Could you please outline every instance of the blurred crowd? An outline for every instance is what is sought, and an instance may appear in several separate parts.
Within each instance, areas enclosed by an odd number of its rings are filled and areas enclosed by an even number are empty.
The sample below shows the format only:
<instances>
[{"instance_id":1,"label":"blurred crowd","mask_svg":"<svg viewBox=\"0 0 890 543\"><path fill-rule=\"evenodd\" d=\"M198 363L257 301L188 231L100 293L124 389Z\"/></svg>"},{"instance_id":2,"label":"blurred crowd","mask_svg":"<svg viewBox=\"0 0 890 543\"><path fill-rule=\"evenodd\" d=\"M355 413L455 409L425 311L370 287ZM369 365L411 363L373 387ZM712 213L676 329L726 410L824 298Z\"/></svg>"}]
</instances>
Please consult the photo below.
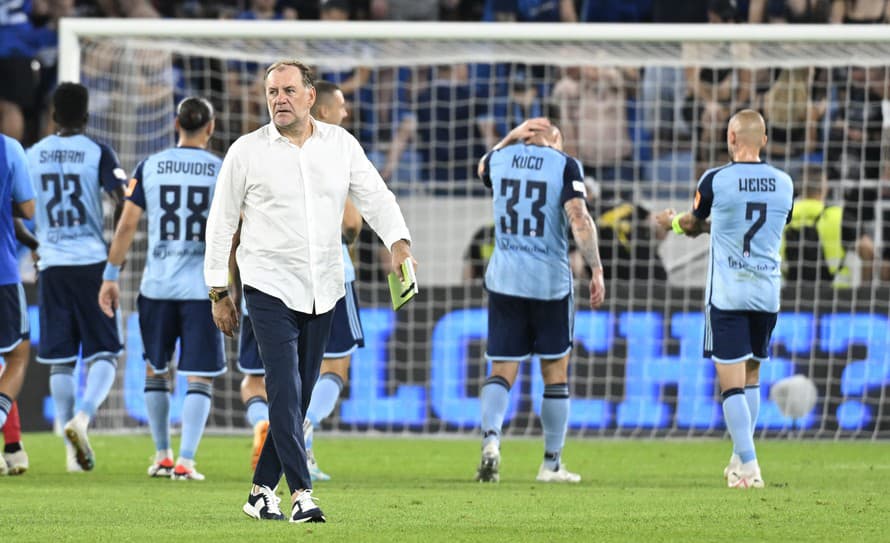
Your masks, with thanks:
<instances>
[{"instance_id":1,"label":"blurred crowd","mask_svg":"<svg viewBox=\"0 0 890 543\"><path fill-rule=\"evenodd\" d=\"M843 246L868 262L890 259L890 212L875 203L890 197L880 182L890 180L887 157L890 127L890 67L881 66L746 68L744 44L729 44L727 54L742 61L735 68L708 67L709 52L686 46L677 67L554 66L517 63L450 64L406 67L314 66L319 77L339 84L351 105L347 124L394 189L438 195L484 195L473 174L476 160L512 127L528 117L549 116L563 129L568 153L582 160L586 173L599 184L598 216L614 223L615 253L655 255L656 236L644 235L649 215L627 186L682 187L682 196L704 169L728 160L724 141L726 121L735 110L750 106L764 113L770 142L763 157L799 179L825 180L810 196L844 209L836 228L843 234ZM219 0L0 0L0 75L5 83L0 90L0 131L29 145L51 130L47 99L57 82L58 22L61 17L144 17L264 20L357 20L535 22L771 23L884 24L890 21L890 0ZM206 94L219 110L217 151L223 152L237 136L268 122L257 63L173 57L171 73L151 83L165 108L187 94ZM84 77L94 96L92 111L113 117L118 94L108 75L116 58L112 54L85 56ZM646 268L660 278L665 272L654 264ZM628 244L633 237L646 240L644 246ZM163 117L157 123L161 132L170 124ZM890 281L890 267L879 274ZM484 247L485 231L477 237Z\"/></svg>"}]
</instances>

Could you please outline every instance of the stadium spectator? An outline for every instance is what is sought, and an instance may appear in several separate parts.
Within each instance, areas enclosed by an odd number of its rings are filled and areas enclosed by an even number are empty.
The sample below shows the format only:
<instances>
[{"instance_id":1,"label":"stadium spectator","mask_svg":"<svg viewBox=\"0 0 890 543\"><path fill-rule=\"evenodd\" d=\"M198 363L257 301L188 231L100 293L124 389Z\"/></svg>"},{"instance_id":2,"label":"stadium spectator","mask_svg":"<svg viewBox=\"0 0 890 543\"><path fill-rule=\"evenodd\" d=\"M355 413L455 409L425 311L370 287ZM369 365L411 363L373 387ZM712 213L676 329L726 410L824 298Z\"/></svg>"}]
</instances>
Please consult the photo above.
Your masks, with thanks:
<instances>
[{"instance_id":1,"label":"stadium spectator","mask_svg":"<svg viewBox=\"0 0 890 543\"><path fill-rule=\"evenodd\" d=\"M673 229L677 234L695 237L705 232L711 233L708 278L704 355L714 361L722 397L725 422L733 443L733 454L724 472L729 488L762 488L764 484L757 458L753 437L760 403L759 371L760 363L769 359L770 338L776 323L781 297L781 267L780 248L784 226L790 220L793 203L793 185L790 177L782 171L760 161L760 151L767 141L765 124L761 114L747 108L730 117L726 139L733 163L706 171L699 181L691 212L677 214L670 208L658 214L655 219L665 231Z\"/></svg>"},{"instance_id":2,"label":"stadium spectator","mask_svg":"<svg viewBox=\"0 0 890 543\"><path fill-rule=\"evenodd\" d=\"M487 98L487 93L479 92L480 87L486 90L494 87L494 95L491 101L490 114L480 116L478 124L486 148L491 148L507 134L511 129L527 119L546 116L549 112L547 110L547 98L548 90L545 85L538 83L548 70L545 66L501 65L478 67L488 71L493 67L497 74L494 81L483 83L477 77L477 97L483 99Z\"/></svg>"},{"instance_id":3,"label":"stadium spectator","mask_svg":"<svg viewBox=\"0 0 890 543\"><path fill-rule=\"evenodd\" d=\"M851 286L850 270L845 263L845 252L842 241L842 207L826 203L828 188L824 167L812 164L805 167L795 187L796 197L791 219L784 232L782 260L784 265L784 277L789 282L816 283L824 286L847 287Z\"/></svg>"},{"instance_id":4,"label":"stadium spectator","mask_svg":"<svg viewBox=\"0 0 890 543\"><path fill-rule=\"evenodd\" d=\"M23 383L30 356L30 329L24 290L21 284L15 250L15 217L31 218L35 210L34 192L32 188L27 157L21 145L13 138L0 134L0 202L6 203L0 207L0 356L3 360L3 368L0 372L0 428L5 427ZM6 473L11 463L14 469L20 469L21 465L17 458L7 458L5 454L0 457L0 472ZM8 451L13 454L18 451Z\"/></svg>"},{"instance_id":5,"label":"stadium spectator","mask_svg":"<svg viewBox=\"0 0 890 543\"><path fill-rule=\"evenodd\" d=\"M620 2L609 0L582 0L578 9L580 21L588 23L630 23L649 22L652 17L652 10L653 0L624 0ZM676 4L685 4L689 2L672 2Z\"/></svg>"},{"instance_id":6,"label":"stadium spectator","mask_svg":"<svg viewBox=\"0 0 890 543\"><path fill-rule=\"evenodd\" d=\"M578 22L578 15L574 0L485 0L483 11L483 21L494 22Z\"/></svg>"},{"instance_id":7,"label":"stadium spectator","mask_svg":"<svg viewBox=\"0 0 890 543\"><path fill-rule=\"evenodd\" d=\"M756 98L767 124L768 143L765 149L767 160L785 170L794 178L800 177L801 169L809 154L817 149L819 125L827 109L827 102L824 81L817 85L816 79L817 69L810 67L784 68L773 71L777 74L767 90ZM824 70L819 70L818 74L823 77L828 73Z\"/></svg>"},{"instance_id":8,"label":"stadium spectator","mask_svg":"<svg viewBox=\"0 0 890 543\"><path fill-rule=\"evenodd\" d=\"M146 364L145 401L150 428L155 445L155 457L148 469L148 476L187 480L203 480L204 476L195 469L195 457L211 407L213 379L226 371L222 337L213 322L202 274L206 218L221 160L205 150L214 130L213 106L204 98L190 96L178 104L175 125L178 138L176 147L149 156L137 166L127 190L126 202L111 245L97 301L106 315L113 316L120 303L118 276L143 214L147 210L148 238L147 258L137 301ZM187 377L188 387L182 409L182 435L179 458L173 463L169 421L172 362L177 342L181 345L176 371Z\"/></svg>"},{"instance_id":9,"label":"stadium spectator","mask_svg":"<svg viewBox=\"0 0 890 543\"><path fill-rule=\"evenodd\" d=\"M890 21L890 3L886 0L832 0L831 17L831 23L860 24L882 24Z\"/></svg>"},{"instance_id":10,"label":"stadium spectator","mask_svg":"<svg viewBox=\"0 0 890 543\"><path fill-rule=\"evenodd\" d=\"M614 189L614 181L631 181L635 179L627 111L627 96L626 92L627 78L630 74L616 68L589 65L565 68L563 75L554 86L551 99L558 108L559 120L565 139L565 148L567 153L580 159L586 172L605 185L604 190L611 193Z\"/></svg>"},{"instance_id":11,"label":"stadium spectator","mask_svg":"<svg viewBox=\"0 0 890 543\"><path fill-rule=\"evenodd\" d=\"M748 18L748 23L778 23L801 24L811 24L828 23L831 16L834 0L751 0L749 5Z\"/></svg>"},{"instance_id":12,"label":"stadium spectator","mask_svg":"<svg viewBox=\"0 0 890 543\"><path fill-rule=\"evenodd\" d=\"M314 68L319 79L331 82L337 85L347 101L354 108L353 115L347 120L350 124L347 128L357 137L366 149L371 149L376 142L377 131L375 89L376 81L375 72L365 66L360 65L346 69L340 65L320 65ZM332 41L328 43L315 43L320 47L325 47L351 62L371 59L373 52L361 45L348 45L341 42ZM346 21L350 19L351 7L348 0L327 0L320 5L320 17L322 21Z\"/></svg>"},{"instance_id":13,"label":"stadium spectator","mask_svg":"<svg viewBox=\"0 0 890 543\"><path fill-rule=\"evenodd\" d=\"M692 123L684 119L684 103L687 92L685 70L680 64L676 66L648 66L643 70L640 111L646 137L651 138L652 160L643 163L644 178L651 181L685 183L694 177L694 160L692 150ZM672 0L652 0L652 19L654 23L707 23L709 0L694 0L679 2Z\"/></svg>"},{"instance_id":14,"label":"stadium spectator","mask_svg":"<svg viewBox=\"0 0 890 543\"><path fill-rule=\"evenodd\" d=\"M654 214L642 205L627 200L617 199L610 201L605 201L600 198L599 184L591 179L586 178L588 211L596 222L599 235L599 246L604 278L607 281L619 280L624 282L633 281L641 285L645 281L667 281L667 274L658 250L659 243L667 237L665 231L658 227ZM570 256L574 278L579 279L589 279L587 268L573 241L570 251Z\"/></svg>"},{"instance_id":15,"label":"stadium spectator","mask_svg":"<svg viewBox=\"0 0 890 543\"><path fill-rule=\"evenodd\" d=\"M370 0L370 18L376 20L411 21L439 21L440 9L440 3L445 4L452 0ZM321 0L323 4L327 0Z\"/></svg>"},{"instance_id":16,"label":"stadium spectator","mask_svg":"<svg viewBox=\"0 0 890 543\"><path fill-rule=\"evenodd\" d=\"M592 272L589 301L592 308L599 307L604 300L605 290L597 243L597 229L587 210L582 173L577 159L562 153L562 133L546 119L538 118L520 124L479 161L478 172L483 184L492 190L495 210L495 248L485 276L485 285L488 292L488 332L486 357L492 362L490 374L481 390L481 429L483 433L482 455L475 479L482 482L499 482L501 430L508 405L509 392L518 374L519 362L536 355L540 358L544 390L540 412L546 452L536 478L540 482L579 483L582 477L567 470L561 460L569 414L568 362L572 347L573 296L568 255L568 231L570 227L579 250Z\"/></svg>"},{"instance_id":17,"label":"stadium spectator","mask_svg":"<svg viewBox=\"0 0 890 543\"><path fill-rule=\"evenodd\" d=\"M708 59L725 56L741 62L750 56L749 44L733 42L725 45L720 45L716 52L713 45L692 44L684 46L683 55L688 67L686 71L686 102L684 106L684 120L692 125L697 145L693 151L698 164L720 163L727 156L723 141L723 131L731 112L744 105L750 104L755 92L754 83L755 74L751 69L709 65ZM734 0L710 0L708 6L708 21L712 24L727 24L736 22L738 14Z\"/></svg>"},{"instance_id":18,"label":"stadium spectator","mask_svg":"<svg viewBox=\"0 0 890 543\"><path fill-rule=\"evenodd\" d=\"M484 110L472 97L475 90L469 81L469 66L465 64L400 69L399 111L396 115L399 120L381 175L389 179L398 168L404 154L412 143L422 159L423 168L421 178L431 183L435 194L447 194L458 195L473 191L470 185L473 163L484 151L483 140L478 124Z\"/></svg>"},{"instance_id":19,"label":"stadium spectator","mask_svg":"<svg viewBox=\"0 0 890 543\"><path fill-rule=\"evenodd\" d=\"M324 522L325 517L313 500L302 427L327 342L335 303L345 294L341 238L341 218L346 198L351 197L363 216L380 235L392 252L392 269L399 274L402 263L411 258L410 236L395 198L366 157L357 140L340 127L314 121L308 113L316 98L312 72L300 61L280 61L268 67L264 82L271 123L235 141L224 159L207 225L207 249L205 255L205 282L211 286L214 319L219 328L230 337L237 324L237 310L228 294L230 248L240 220L242 225L237 260L253 327L264 365L271 426L254 474L253 485L243 511L256 519L283 519L274 490L284 472L293 502L291 522ZM293 190L293 172L304 172L295 180L301 190Z\"/></svg>"},{"instance_id":20,"label":"stadium spectator","mask_svg":"<svg viewBox=\"0 0 890 543\"><path fill-rule=\"evenodd\" d=\"M843 194L843 216L842 237L846 251L855 251L861 262L861 283L867 285L875 279L875 273L881 281L890 281L890 212L879 204L884 201L890 201L890 183L890 165L884 165L883 176L876 186L871 183L861 183L846 189ZM877 245L877 234L880 234L882 246ZM878 233L877 228L882 229Z\"/></svg>"},{"instance_id":21,"label":"stadium spectator","mask_svg":"<svg viewBox=\"0 0 890 543\"><path fill-rule=\"evenodd\" d=\"M877 180L881 174L881 146L884 136L884 116L883 101L890 96L890 89L885 78L888 72L886 67L870 67L854 66L843 71L842 83L836 87L838 106L834 113L828 140L828 160L839 168L837 176L843 179L866 180Z\"/></svg>"},{"instance_id":22,"label":"stadium spectator","mask_svg":"<svg viewBox=\"0 0 890 543\"><path fill-rule=\"evenodd\" d=\"M116 317L104 315L96 303L107 253L101 192L106 191L118 207L114 214L117 218L124 193L125 174L112 150L84 135L88 118L88 90L80 84L62 83L53 94L53 116L58 132L43 139L28 150L30 170L37 197L36 231L40 243L39 282L41 336L37 361L50 366L50 389L58 424L64 424L68 471L93 470L95 458L87 436L87 429L114 383L118 355L123 351ZM75 366L79 357L89 367L78 410L75 414Z\"/></svg>"},{"instance_id":23,"label":"stadium spectator","mask_svg":"<svg viewBox=\"0 0 890 543\"><path fill-rule=\"evenodd\" d=\"M11 0L0 0L0 72L4 75L5 83L0 86L0 132L22 142L26 137L26 113L32 109L39 80L39 66L34 57L33 28L29 18L31 6L27 2Z\"/></svg>"},{"instance_id":24,"label":"stadium spectator","mask_svg":"<svg viewBox=\"0 0 890 543\"><path fill-rule=\"evenodd\" d=\"M245 20L277 20L296 19L297 13L292 9L276 5L276 0L250 0L250 9L240 12L235 18Z\"/></svg>"}]
</instances>

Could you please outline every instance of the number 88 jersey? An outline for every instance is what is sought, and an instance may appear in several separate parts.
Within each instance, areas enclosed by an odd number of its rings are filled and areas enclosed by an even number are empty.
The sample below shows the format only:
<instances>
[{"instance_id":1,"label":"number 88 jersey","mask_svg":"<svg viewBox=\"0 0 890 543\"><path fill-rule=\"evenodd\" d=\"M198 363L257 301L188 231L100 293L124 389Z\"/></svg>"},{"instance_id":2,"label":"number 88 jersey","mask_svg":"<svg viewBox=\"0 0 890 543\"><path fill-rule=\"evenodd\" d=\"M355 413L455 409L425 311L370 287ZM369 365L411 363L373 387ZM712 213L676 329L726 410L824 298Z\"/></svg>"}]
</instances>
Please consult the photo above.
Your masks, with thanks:
<instances>
[{"instance_id":1,"label":"number 88 jersey","mask_svg":"<svg viewBox=\"0 0 890 543\"><path fill-rule=\"evenodd\" d=\"M126 177L113 150L81 134L69 136L51 135L41 140L27 151L32 183L36 197L36 231L40 246L39 270L55 266L87 265L102 262L107 258L107 246L103 237L104 225L101 195L102 188L111 194L125 183Z\"/></svg>"},{"instance_id":2,"label":"number 88 jersey","mask_svg":"<svg viewBox=\"0 0 890 543\"><path fill-rule=\"evenodd\" d=\"M148 248L145 268L140 289L141 294L149 298L173 300L206 300L206 292L203 274L203 260L207 217L221 160L206 150L190 147L169 148L150 156L138 165L127 189L126 199L146 211L148 228Z\"/></svg>"},{"instance_id":3,"label":"number 88 jersey","mask_svg":"<svg viewBox=\"0 0 890 543\"><path fill-rule=\"evenodd\" d=\"M741 310L775 312L779 311L781 288L781 270L780 251L784 227L790 221L793 204L793 184L790 176L781 170L762 162L733 162L724 166L706 171L698 183L692 213L700 220L711 219L710 258L705 302L722 310Z\"/></svg>"},{"instance_id":4,"label":"number 88 jersey","mask_svg":"<svg viewBox=\"0 0 890 543\"><path fill-rule=\"evenodd\" d=\"M577 160L553 148L519 143L489 153L483 158L482 181L493 190L493 206L495 225L495 247L485 275L485 285L488 290L508 295L543 300L560 300L571 292L572 278L568 257L568 221L563 205L571 198L585 198L582 169Z\"/></svg>"}]
</instances>

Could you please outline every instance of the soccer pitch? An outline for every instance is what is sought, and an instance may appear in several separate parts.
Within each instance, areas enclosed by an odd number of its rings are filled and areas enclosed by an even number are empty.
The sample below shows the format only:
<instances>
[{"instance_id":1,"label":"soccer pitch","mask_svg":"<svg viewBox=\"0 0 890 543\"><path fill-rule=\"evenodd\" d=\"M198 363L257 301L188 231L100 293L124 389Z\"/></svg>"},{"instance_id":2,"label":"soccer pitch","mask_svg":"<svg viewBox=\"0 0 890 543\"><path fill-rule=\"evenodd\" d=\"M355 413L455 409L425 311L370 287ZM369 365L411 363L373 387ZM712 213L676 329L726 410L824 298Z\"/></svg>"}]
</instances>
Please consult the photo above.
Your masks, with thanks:
<instances>
[{"instance_id":1,"label":"soccer pitch","mask_svg":"<svg viewBox=\"0 0 890 543\"><path fill-rule=\"evenodd\" d=\"M251 520L240 511L250 486L250 438L207 436L200 446L198 467L208 478L202 482L148 479L145 473L152 447L148 436L93 436L98 467L91 473L66 474L61 439L49 434L29 434L24 437L32 467L25 476L0 478L3 500L0 510L0 532L4 541L275 541L297 539L308 541L784 541L886 541L890 525L890 444L867 442L760 441L758 450L767 486L764 490L729 490L724 485L721 473L730 451L729 441L633 440L569 440L566 449L566 464L585 478L580 485L547 485L534 482L543 446L539 439L508 439L503 442L500 484L482 484L472 481L480 453L478 440L381 438L316 438L316 453L322 468L334 478L316 485L315 493L329 523L306 525ZM282 510L289 512L289 498L283 495Z\"/></svg>"}]
</instances>

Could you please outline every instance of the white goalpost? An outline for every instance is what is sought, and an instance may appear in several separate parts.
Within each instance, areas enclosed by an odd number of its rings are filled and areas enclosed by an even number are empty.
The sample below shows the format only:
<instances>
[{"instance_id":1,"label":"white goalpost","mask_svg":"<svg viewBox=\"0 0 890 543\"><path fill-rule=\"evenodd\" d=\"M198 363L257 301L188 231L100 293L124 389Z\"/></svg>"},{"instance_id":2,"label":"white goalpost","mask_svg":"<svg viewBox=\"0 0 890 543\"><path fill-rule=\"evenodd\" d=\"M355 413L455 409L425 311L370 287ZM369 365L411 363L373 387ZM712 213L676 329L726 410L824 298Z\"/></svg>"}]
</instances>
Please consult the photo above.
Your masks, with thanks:
<instances>
[{"instance_id":1,"label":"white goalpost","mask_svg":"<svg viewBox=\"0 0 890 543\"><path fill-rule=\"evenodd\" d=\"M437 434L473 432L478 426L478 393L485 376L485 296L479 270L492 246L485 229L492 223L490 198L474 174L476 160L512 126L531 116L549 116L564 130L567 152L580 159L599 200L590 202L602 234L601 245L609 271L607 304L597 312L579 304L570 374L571 404L570 433L577 436L704 436L724 433L712 364L701 356L707 241L657 236L648 213L665 207L688 208L700 172L727 160L724 139L727 116L741 107L755 107L766 116L770 140L764 158L791 174L803 192L826 180L826 205L844 207L843 219L822 228L837 233L836 243L789 252L789 269L831 269L831 279L786 281L771 361L762 368L763 405L758 429L765 435L890 438L890 288L890 221L885 185L890 181L890 34L884 26L748 25L627 25L62 19L60 26L59 81L78 81L90 89L89 135L113 147L128 171L149 154L174 145L173 116L177 100L198 93L213 102L219 116L212 150L222 155L235 138L268 122L262 88L262 69L276 60L296 57L345 89L351 112L346 123L397 195L414 238L422 295L398 315L388 308L377 237L366 232L354 250L366 343L354 356L349 384L334 415L322 427L339 431ZM134 312L146 242L138 236L122 279L127 354L120 366L119 382L96 422L104 429L119 430L143 426L141 342ZM507 434L537 434L542 385L536 360L524 366L511 394ZM802 419L787 419L768 398L771 383L801 373L815 381L819 397L815 408ZM229 372L217 380L210 428L236 432L245 426L234 363L237 350L230 343ZM874 241L874 261L862 249L864 239ZM577 301L587 299L579 279Z\"/></svg>"}]
</instances>

